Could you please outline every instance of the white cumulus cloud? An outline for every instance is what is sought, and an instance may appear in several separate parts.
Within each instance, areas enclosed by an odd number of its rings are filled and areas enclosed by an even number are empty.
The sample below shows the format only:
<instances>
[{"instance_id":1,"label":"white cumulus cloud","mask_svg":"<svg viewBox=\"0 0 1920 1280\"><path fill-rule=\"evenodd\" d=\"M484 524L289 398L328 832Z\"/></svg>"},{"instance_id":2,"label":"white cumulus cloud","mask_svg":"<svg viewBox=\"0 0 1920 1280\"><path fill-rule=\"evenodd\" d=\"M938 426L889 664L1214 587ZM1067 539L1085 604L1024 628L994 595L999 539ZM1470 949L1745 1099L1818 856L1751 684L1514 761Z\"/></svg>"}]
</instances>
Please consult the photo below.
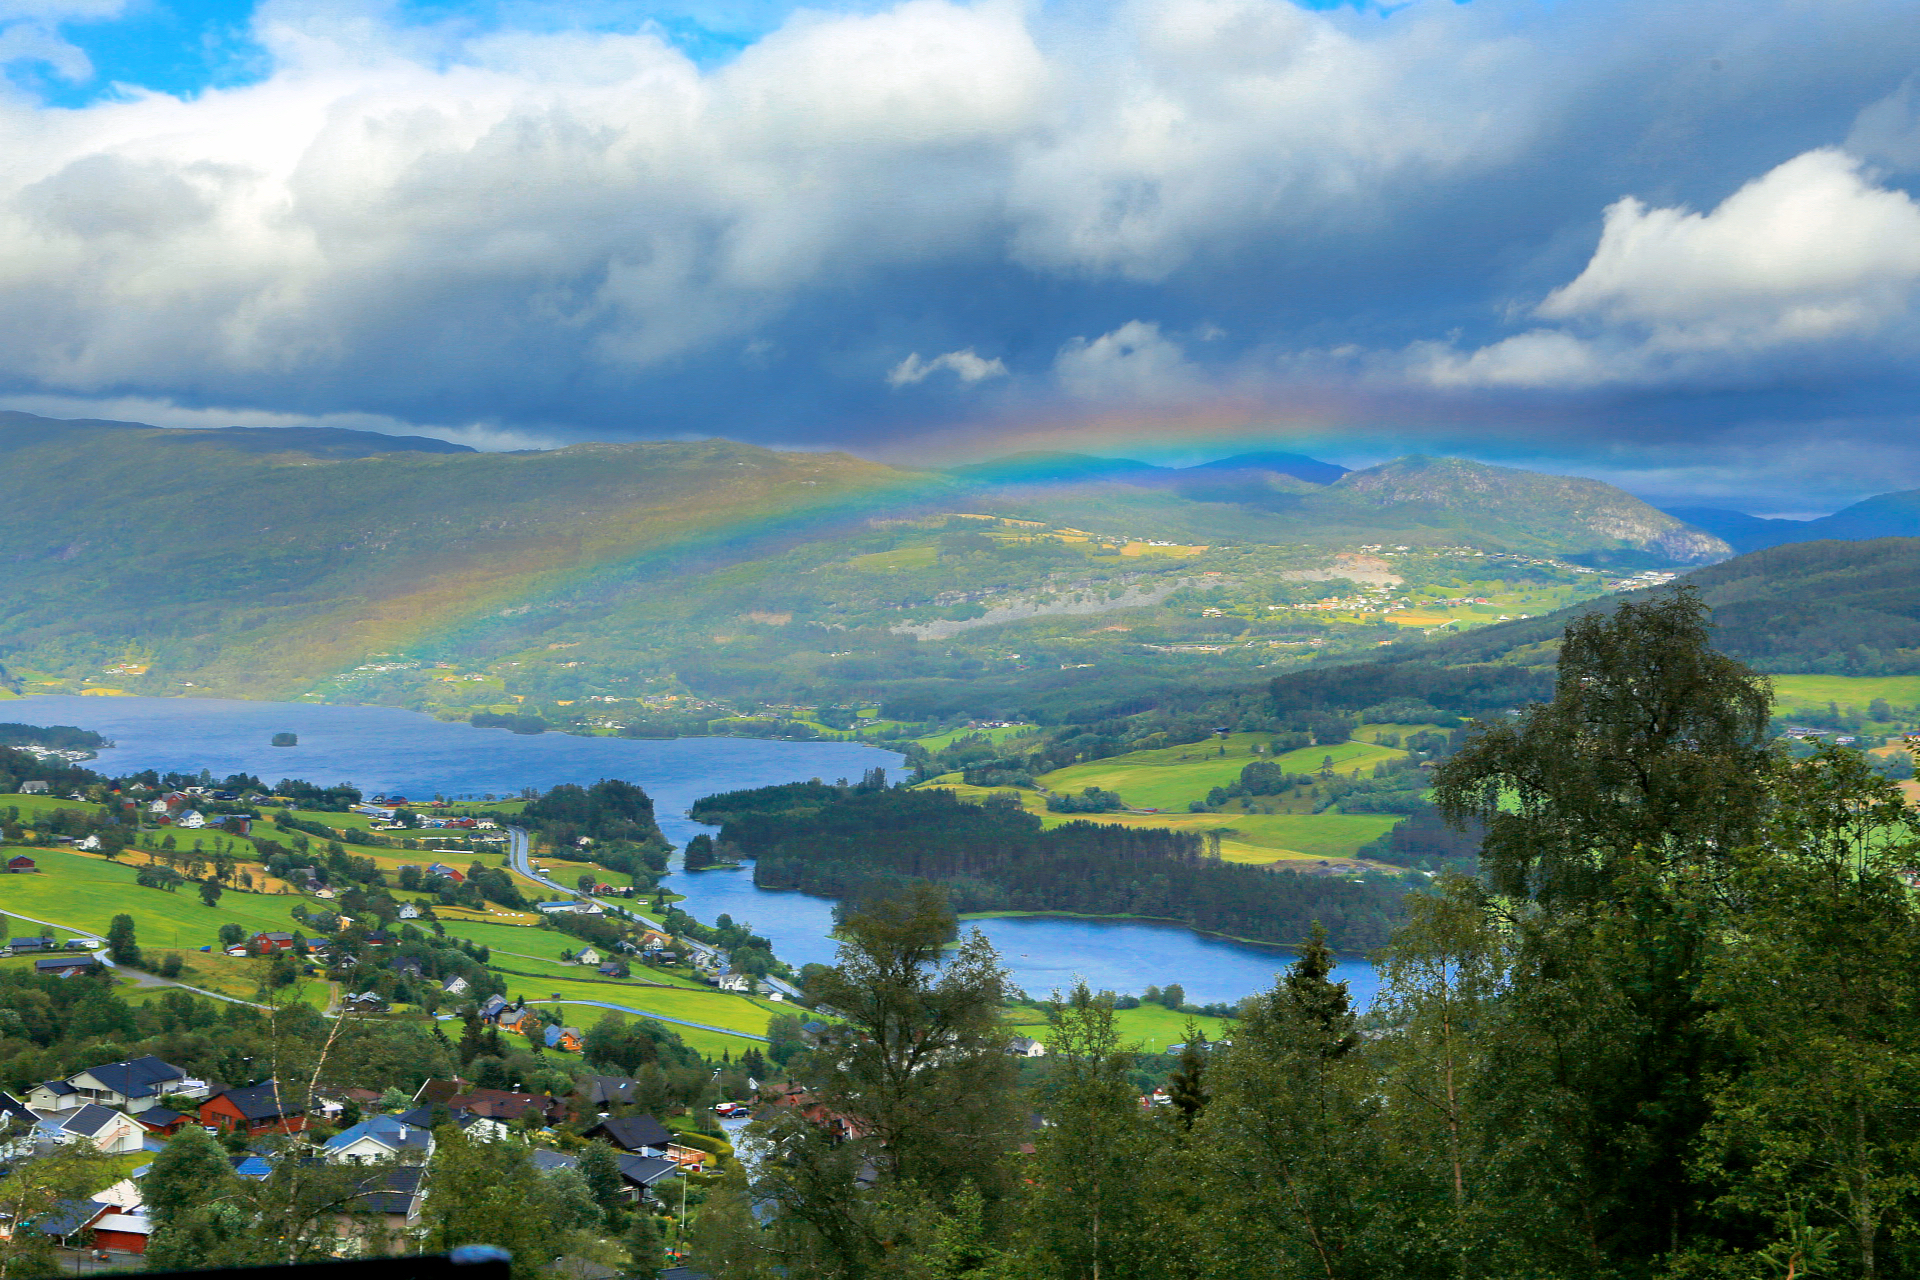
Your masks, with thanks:
<instances>
[{"instance_id":1,"label":"white cumulus cloud","mask_svg":"<svg viewBox=\"0 0 1920 1280\"><path fill-rule=\"evenodd\" d=\"M1200 373L1187 358L1183 344L1163 334L1158 323L1133 320L1096 339L1076 338L1059 352L1052 367L1059 386L1069 394L1082 399L1162 399L1193 388Z\"/></svg>"},{"instance_id":2,"label":"white cumulus cloud","mask_svg":"<svg viewBox=\"0 0 1920 1280\"><path fill-rule=\"evenodd\" d=\"M1868 338L1909 319L1915 287L1920 283L1920 206L1905 192L1878 184L1858 158L1832 148L1802 153L1746 184L1709 212L1651 206L1629 196L1607 208L1600 241L1578 277L1549 294L1532 312L1541 321L1556 322L1465 354L1434 345L1419 349L1428 378L1442 385L1577 387L1655 379L1680 371L1691 373L1773 350Z\"/></svg>"},{"instance_id":3,"label":"white cumulus cloud","mask_svg":"<svg viewBox=\"0 0 1920 1280\"><path fill-rule=\"evenodd\" d=\"M990 378L1007 376L1008 371L1003 361L997 358L982 358L971 347L923 360L917 352L909 354L888 373L886 380L890 386L899 387L920 384L933 374L942 370L951 371L962 384L971 385Z\"/></svg>"}]
</instances>

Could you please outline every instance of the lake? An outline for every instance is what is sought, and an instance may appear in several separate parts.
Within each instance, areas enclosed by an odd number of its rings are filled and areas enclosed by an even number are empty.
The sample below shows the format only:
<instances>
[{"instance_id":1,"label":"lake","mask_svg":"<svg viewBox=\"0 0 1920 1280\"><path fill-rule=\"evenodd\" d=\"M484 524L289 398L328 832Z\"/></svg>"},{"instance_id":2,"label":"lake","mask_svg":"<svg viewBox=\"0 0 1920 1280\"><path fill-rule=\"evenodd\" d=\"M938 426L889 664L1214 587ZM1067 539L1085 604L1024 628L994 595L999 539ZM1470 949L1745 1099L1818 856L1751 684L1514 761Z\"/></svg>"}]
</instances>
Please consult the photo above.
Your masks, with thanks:
<instances>
[{"instance_id":1,"label":"lake","mask_svg":"<svg viewBox=\"0 0 1920 1280\"><path fill-rule=\"evenodd\" d=\"M392 791L416 798L513 793L616 776L642 786L654 799L661 828L677 846L706 829L683 816L693 801L714 792L807 779L855 779L872 766L899 772L901 756L868 745L719 738L656 740L513 734L391 708L191 699L39 696L0 703L0 719L90 728L117 742L91 766L112 774L144 770L256 774L269 784L288 777L321 784L351 782L369 794ZM1201 937L1181 927L1146 923L1021 917L973 921L999 949L1017 984L1038 997L1083 978L1094 988L1137 994L1148 986L1179 982L1192 1003L1230 1002L1267 987L1292 957L1288 951ZM709 923L722 913L750 922L789 964L832 961L831 901L755 888L748 870L684 873L676 858L668 887L687 896L683 908ZM1361 1005L1371 1000L1378 981L1366 961L1343 957L1337 972ZM271 738L282 731L298 734L297 747L273 748Z\"/></svg>"}]
</instances>

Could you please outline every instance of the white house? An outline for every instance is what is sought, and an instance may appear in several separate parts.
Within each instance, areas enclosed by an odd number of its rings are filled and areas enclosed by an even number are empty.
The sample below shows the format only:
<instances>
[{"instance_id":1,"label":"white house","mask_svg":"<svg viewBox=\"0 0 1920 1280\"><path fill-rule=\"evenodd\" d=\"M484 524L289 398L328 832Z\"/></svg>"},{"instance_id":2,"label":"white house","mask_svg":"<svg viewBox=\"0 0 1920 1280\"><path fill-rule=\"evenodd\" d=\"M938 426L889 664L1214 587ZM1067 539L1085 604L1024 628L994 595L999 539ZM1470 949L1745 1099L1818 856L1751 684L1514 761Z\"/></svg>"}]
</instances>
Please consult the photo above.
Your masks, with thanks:
<instances>
[{"instance_id":1,"label":"white house","mask_svg":"<svg viewBox=\"0 0 1920 1280\"><path fill-rule=\"evenodd\" d=\"M749 975L730 973L717 976L717 986L724 991L746 993L750 990L751 982Z\"/></svg>"},{"instance_id":2,"label":"white house","mask_svg":"<svg viewBox=\"0 0 1920 1280\"><path fill-rule=\"evenodd\" d=\"M324 1147L325 1158L333 1164L363 1164L386 1160L415 1161L424 1162L432 1157L434 1141L431 1131L407 1123L393 1116L377 1115L347 1129L327 1141Z\"/></svg>"},{"instance_id":3,"label":"white house","mask_svg":"<svg viewBox=\"0 0 1920 1280\"><path fill-rule=\"evenodd\" d=\"M207 820L199 811L190 809L181 814L175 824L180 827L190 829L201 829L207 826Z\"/></svg>"},{"instance_id":4,"label":"white house","mask_svg":"<svg viewBox=\"0 0 1920 1280\"><path fill-rule=\"evenodd\" d=\"M590 946L581 948L575 955L575 962L582 965L597 966L603 962L603 956L596 950Z\"/></svg>"},{"instance_id":5,"label":"white house","mask_svg":"<svg viewBox=\"0 0 1920 1280\"><path fill-rule=\"evenodd\" d=\"M465 978L457 974L451 976L443 983L442 988L445 993L456 996L463 994L469 990L469 985Z\"/></svg>"},{"instance_id":6,"label":"white house","mask_svg":"<svg viewBox=\"0 0 1920 1280\"><path fill-rule=\"evenodd\" d=\"M37 1110L66 1111L91 1103L123 1109L135 1115L159 1104L164 1095L176 1095L198 1100L208 1096L207 1082L190 1077L184 1070L149 1054L139 1058L90 1067L63 1080L42 1082L28 1091L27 1104Z\"/></svg>"},{"instance_id":7,"label":"white house","mask_svg":"<svg viewBox=\"0 0 1920 1280\"><path fill-rule=\"evenodd\" d=\"M1007 1051L1010 1055L1032 1058L1044 1057L1048 1052L1046 1044L1029 1037L1017 1036L1009 1042Z\"/></svg>"},{"instance_id":8,"label":"white house","mask_svg":"<svg viewBox=\"0 0 1920 1280\"><path fill-rule=\"evenodd\" d=\"M143 1150L147 1130L129 1117L108 1107L90 1103L75 1110L42 1113L35 1110L40 1122L37 1128L41 1136L61 1145L79 1141L88 1142L105 1154L126 1154Z\"/></svg>"},{"instance_id":9,"label":"white house","mask_svg":"<svg viewBox=\"0 0 1920 1280\"><path fill-rule=\"evenodd\" d=\"M402 920L412 920L417 919L421 916L418 907L411 903L405 903L398 908L397 917Z\"/></svg>"}]
</instances>

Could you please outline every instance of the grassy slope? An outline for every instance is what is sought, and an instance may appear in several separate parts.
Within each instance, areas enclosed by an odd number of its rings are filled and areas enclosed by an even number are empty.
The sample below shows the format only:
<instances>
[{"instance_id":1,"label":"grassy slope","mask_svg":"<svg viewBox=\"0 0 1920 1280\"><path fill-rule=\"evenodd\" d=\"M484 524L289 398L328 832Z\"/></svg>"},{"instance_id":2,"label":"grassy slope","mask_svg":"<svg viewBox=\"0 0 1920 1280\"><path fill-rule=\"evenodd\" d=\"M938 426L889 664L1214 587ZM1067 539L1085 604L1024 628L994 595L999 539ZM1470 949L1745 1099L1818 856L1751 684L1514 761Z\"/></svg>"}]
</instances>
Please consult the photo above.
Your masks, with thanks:
<instances>
[{"instance_id":1,"label":"grassy slope","mask_svg":"<svg viewBox=\"0 0 1920 1280\"><path fill-rule=\"evenodd\" d=\"M1141 1052L1163 1053L1169 1046L1185 1040L1188 1017L1155 1004L1143 1004L1136 1009L1116 1010L1114 1019L1123 1042L1137 1046ZM1028 1036L1046 1041L1047 1018L1042 1011L1022 1007L1009 1011L1006 1021ZM1211 1041L1231 1036L1232 1023L1228 1019L1197 1017L1191 1020L1197 1023Z\"/></svg>"},{"instance_id":2,"label":"grassy slope","mask_svg":"<svg viewBox=\"0 0 1920 1280\"><path fill-rule=\"evenodd\" d=\"M1131 807L1183 811L1191 800L1203 799L1211 788L1234 783L1248 762L1270 758L1289 773L1318 773L1329 758L1336 773L1351 774L1370 769L1376 764L1405 754L1399 750L1368 742L1353 741L1325 747L1309 747L1274 758L1252 753L1254 744L1265 745L1271 735L1235 733L1225 739L1126 754L1059 769L1036 780L1049 789L1060 793L1077 792L1091 785L1118 793Z\"/></svg>"},{"instance_id":3,"label":"grassy slope","mask_svg":"<svg viewBox=\"0 0 1920 1280\"><path fill-rule=\"evenodd\" d=\"M218 926L231 922L253 930L289 930L295 927L289 909L303 899L294 895L263 895L226 891L216 908L205 907L191 886L175 892L138 887L134 868L58 849L29 848L21 850L38 861L43 874L5 877L0 883L0 909L104 934L115 914L126 913L134 919L139 944L150 949L192 948L217 943Z\"/></svg>"}]
</instances>

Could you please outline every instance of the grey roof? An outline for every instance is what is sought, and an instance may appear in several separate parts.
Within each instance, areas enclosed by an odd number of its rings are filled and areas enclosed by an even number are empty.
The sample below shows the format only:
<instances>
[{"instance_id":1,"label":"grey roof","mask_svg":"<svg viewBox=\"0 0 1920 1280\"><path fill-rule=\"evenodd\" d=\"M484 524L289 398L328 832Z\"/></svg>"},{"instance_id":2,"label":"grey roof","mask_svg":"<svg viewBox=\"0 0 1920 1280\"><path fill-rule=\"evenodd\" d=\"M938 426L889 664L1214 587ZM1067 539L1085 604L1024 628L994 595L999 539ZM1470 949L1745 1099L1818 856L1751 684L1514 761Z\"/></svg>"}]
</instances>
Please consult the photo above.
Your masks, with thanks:
<instances>
[{"instance_id":1,"label":"grey roof","mask_svg":"<svg viewBox=\"0 0 1920 1280\"><path fill-rule=\"evenodd\" d=\"M430 1131L433 1126L432 1114L434 1107L430 1104L400 1114L397 1119L420 1130ZM449 1109L448 1113L454 1125L463 1131L479 1121L482 1117L470 1110L463 1108Z\"/></svg>"},{"instance_id":2,"label":"grey roof","mask_svg":"<svg viewBox=\"0 0 1920 1280\"><path fill-rule=\"evenodd\" d=\"M35 970L40 973L57 972L89 968L96 966L98 962L90 954L80 954L38 958L34 962Z\"/></svg>"},{"instance_id":3,"label":"grey roof","mask_svg":"<svg viewBox=\"0 0 1920 1280\"><path fill-rule=\"evenodd\" d=\"M135 1118L144 1125L152 1127L166 1127L186 1118L183 1114L162 1106L154 1106L141 1112Z\"/></svg>"},{"instance_id":4,"label":"grey roof","mask_svg":"<svg viewBox=\"0 0 1920 1280\"><path fill-rule=\"evenodd\" d=\"M17 1120L26 1124L33 1124L36 1118L20 1100L0 1090L0 1124L4 1124L7 1120Z\"/></svg>"},{"instance_id":5,"label":"grey roof","mask_svg":"<svg viewBox=\"0 0 1920 1280\"><path fill-rule=\"evenodd\" d=\"M626 1153L615 1153L622 1175L627 1181L643 1187L648 1187L674 1173L678 1167L677 1163L669 1159Z\"/></svg>"},{"instance_id":6,"label":"grey roof","mask_svg":"<svg viewBox=\"0 0 1920 1280\"><path fill-rule=\"evenodd\" d=\"M64 1080L49 1080L41 1082L40 1086L57 1095L67 1095L78 1091Z\"/></svg>"},{"instance_id":7,"label":"grey roof","mask_svg":"<svg viewBox=\"0 0 1920 1280\"><path fill-rule=\"evenodd\" d=\"M531 1160L536 1169L544 1173L550 1173L562 1169L578 1168L578 1158L563 1153L537 1147L531 1153Z\"/></svg>"},{"instance_id":8,"label":"grey roof","mask_svg":"<svg viewBox=\"0 0 1920 1280\"><path fill-rule=\"evenodd\" d=\"M612 1102L633 1102L637 1081L627 1077L592 1074L587 1077L583 1089L590 1103L597 1104Z\"/></svg>"},{"instance_id":9,"label":"grey roof","mask_svg":"<svg viewBox=\"0 0 1920 1280\"><path fill-rule=\"evenodd\" d=\"M427 1171L421 1166L398 1166L383 1171L357 1184L358 1193L353 1202L354 1208L368 1212L392 1214L409 1214Z\"/></svg>"},{"instance_id":10,"label":"grey roof","mask_svg":"<svg viewBox=\"0 0 1920 1280\"><path fill-rule=\"evenodd\" d=\"M98 1201L88 1200L66 1200L58 1203L35 1221L34 1226L48 1236L63 1237L71 1234L92 1221L102 1213L115 1207Z\"/></svg>"}]
</instances>

